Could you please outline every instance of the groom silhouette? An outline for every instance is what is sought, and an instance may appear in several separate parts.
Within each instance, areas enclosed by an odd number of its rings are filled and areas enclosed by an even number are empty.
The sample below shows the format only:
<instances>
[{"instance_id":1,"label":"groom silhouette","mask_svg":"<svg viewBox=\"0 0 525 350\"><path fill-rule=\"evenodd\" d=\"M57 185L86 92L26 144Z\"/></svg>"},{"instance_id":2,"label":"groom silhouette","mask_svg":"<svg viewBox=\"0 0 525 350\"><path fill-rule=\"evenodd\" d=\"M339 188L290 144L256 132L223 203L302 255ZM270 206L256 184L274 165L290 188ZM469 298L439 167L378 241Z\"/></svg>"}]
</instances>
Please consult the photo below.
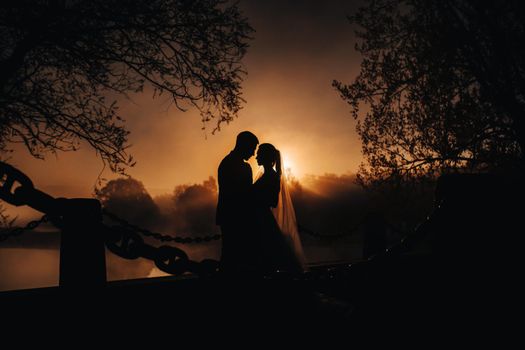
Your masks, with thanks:
<instances>
[{"instance_id":1,"label":"groom silhouette","mask_svg":"<svg viewBox=\"0 0 525 350\"><path fill-rule=\"evenodd\" d=\"M253 255L254 246L256 243L249 226L253 225L250 194L253 179L251 166L245 162L253 156L259 142L256 136L247 130L238 134L235 147L221 162L218 169L218 181L219 185L218 202L216 216L216 224L221 227L222 239L220 270L225 273L233 273L252 270L256 265Z\"/></svg>"}]
</instances>

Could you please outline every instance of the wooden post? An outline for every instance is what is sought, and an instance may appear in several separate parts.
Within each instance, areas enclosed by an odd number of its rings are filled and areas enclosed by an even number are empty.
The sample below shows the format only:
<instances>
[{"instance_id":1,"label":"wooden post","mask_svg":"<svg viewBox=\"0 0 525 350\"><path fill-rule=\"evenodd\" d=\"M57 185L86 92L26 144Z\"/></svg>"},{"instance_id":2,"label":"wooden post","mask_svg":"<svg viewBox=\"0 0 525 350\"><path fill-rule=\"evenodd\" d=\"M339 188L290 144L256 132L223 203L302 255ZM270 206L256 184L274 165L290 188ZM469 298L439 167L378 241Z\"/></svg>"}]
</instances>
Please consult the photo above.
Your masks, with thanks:
<instances>
[{"instance_id":1,"label":"wooden post","mask_svg":"<svg viewBox=\"0 0 525 350\"><path fill-rule=\"evenodd\" d=\"M106 286L105 241L101 228L102 215L100 202L95 199L66 199L58 198L57 203L63 216L62 221L60 260L60 275L59 286L78 289L83 288L96 288Z\"/></svg>"}]
</instances>

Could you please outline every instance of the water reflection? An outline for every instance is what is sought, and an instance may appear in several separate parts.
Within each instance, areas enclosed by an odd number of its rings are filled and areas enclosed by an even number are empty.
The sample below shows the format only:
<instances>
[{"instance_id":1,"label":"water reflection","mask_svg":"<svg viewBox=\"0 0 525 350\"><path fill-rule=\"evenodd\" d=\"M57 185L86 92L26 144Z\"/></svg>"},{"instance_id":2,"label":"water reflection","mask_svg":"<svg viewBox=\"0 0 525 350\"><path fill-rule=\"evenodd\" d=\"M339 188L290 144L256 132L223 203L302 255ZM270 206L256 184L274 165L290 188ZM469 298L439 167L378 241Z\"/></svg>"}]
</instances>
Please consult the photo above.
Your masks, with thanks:
<instances>
[{"instance_id":1,"label":"water reflection","mask_svg":"<svg viewBox=\"0 0 525 350\"><path fill-rule=\"evenodd\" d=\"M25 237L23 242L6 241L7 244L0 247L0 291L57 286L59 279L59 236L41 232L53 241L39 242L40 246L47 249L33 248L18 248L17 245L23 246L40 239L37 232L30 238L25 234L19 238ZM303 237L305 255L309 263L313 265L338 261L349 261L361 259L362 255L362 239L360 234L335 241L331 240L324 241L307 236ZM126 260L106 251L107 281L163 276L167 275L155 267L153 262L142 258L131 260ZM192 260L199 261L206 258L219 260L220 256L220 241L216 241L205 244L181 246Z\"/></svg>"}]
</instances>

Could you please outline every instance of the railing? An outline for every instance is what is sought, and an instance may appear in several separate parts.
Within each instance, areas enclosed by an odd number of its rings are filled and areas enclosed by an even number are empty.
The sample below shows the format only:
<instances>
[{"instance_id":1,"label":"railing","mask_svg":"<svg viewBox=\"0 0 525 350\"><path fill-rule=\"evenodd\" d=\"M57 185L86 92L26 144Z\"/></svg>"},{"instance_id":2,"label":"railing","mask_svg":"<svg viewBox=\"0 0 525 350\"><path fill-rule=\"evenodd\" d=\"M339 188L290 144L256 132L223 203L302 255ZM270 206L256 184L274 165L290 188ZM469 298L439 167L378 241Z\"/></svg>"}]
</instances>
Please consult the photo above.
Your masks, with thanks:
<instances>
[{"instance_id":1,"label":"railing","mask_svg":"<svg viewBox=\"0 0 525 350\"><path fill-rule=\"evenodd\" d=\"M159 269L167 273L176 275L188 272L196 273L201 276L217 272L218 262L208 259L198 262L190 260L185 252L177 247L164 245L157 248L145 243L143 238L136 232L140 229L101 209L100 201L95 199L77 198L70 199L53 197L35 188L31 180L22 172L8 164L0 162L0 199L15 206L27 205L45 214L40 220L30 222L24 228L16 228L0 236L1 241L35 228L43 222L50 222L61 230L59 276L59 286L64 287L99 287L106 284L105 247L115 254L126 259L135 259L141 257L152 260ZM220 238L216 236L187 239L173 238L172 240L181 243L207 241ZM103 223L103 214L121 223L117 226L110 226ZM166 242L168 237L149 233L149 235ZM141 234L148 235L149 231L139 230Z\"/></svg>"},{"instance_id":2,"label":"railing","mask_svg":"<svg viewBox=\"0 0 525 350\"><path fill-rule=\"evenodd\" d=\"M201 276L209 276L218 272L219 262L208 258L198 262L190 259L184 250L173 246L165 245L158 247L146 244L143 237L151 237L161 242L173 242L184 244L208 242L222 238L219 234L200 237L175 237L152 232L132 224L103 208L98 200L83 198L55 198L35 188L29 177L10 165L0 161L0 199L15 206L27 205L45 214L40 220L32 221L24 227L14 229L0 236L0 242L12 236L20 235L27 230L35 229L40 223L49 222L61 230L59 281L60 287L100 287L106 284L105 248L122 258L129 259L145 258L151 260L161 271L174 275L180 275L189 272ZM365 235L364 259L371 258L386 251L386 229L397 230L374 215L368 215L351 230L339 234L323 235L299 225L299 231L321 239L336 239L355 234L362 227ZM103 216L118 224L109 226L103 222Z\"/></svg>"}]
</instances>

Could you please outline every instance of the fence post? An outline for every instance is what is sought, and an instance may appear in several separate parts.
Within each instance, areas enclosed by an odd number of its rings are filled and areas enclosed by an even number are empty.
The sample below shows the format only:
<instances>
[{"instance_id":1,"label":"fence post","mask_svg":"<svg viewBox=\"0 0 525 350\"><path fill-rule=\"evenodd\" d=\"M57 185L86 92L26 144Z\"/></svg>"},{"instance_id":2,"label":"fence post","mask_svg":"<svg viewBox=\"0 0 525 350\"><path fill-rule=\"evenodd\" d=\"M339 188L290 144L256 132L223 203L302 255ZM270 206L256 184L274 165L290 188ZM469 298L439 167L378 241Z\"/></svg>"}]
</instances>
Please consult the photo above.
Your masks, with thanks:
<instances>
[{"instance_id":1,"label":"fence post","mask_svg":"<svg viewBox=\"0 0 525 350\"><path fill-rule=\"evenodd\" d=\"M61 287L74 288L94 288L103 287L106 283L105 240L101 228L102 214L100 202L95 199L86 199L82 198L74 199L67 199L59 198L57 201L63 216L62 218L60 254L60 273L59 284Z\"/></svg>"}]
</instances>

